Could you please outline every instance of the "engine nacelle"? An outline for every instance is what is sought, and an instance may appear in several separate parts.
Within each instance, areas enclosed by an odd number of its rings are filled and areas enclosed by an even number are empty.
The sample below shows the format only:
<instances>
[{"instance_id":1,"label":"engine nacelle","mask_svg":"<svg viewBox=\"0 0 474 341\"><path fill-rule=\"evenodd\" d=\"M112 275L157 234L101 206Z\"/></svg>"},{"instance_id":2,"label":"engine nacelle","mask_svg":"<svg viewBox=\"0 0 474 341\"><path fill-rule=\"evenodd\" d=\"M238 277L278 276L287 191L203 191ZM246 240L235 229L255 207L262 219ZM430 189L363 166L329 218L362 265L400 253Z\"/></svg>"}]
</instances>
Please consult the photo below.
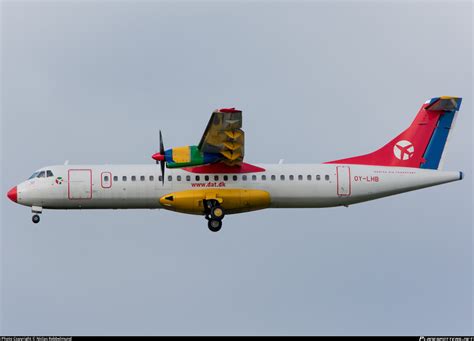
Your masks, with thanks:
<instances>
[{"instance_id":1,"label":"engine nacelle","mask_svg":"<svg viewBox=\"0 0 474 341\"><path fill-rule=\"evenodd\" d=\"M176 147L169 149L165 151L165 156L166 164L168 168L177 168L188 167L207 164L212 163L218 161L221 157L217 154L203 153L199 150L197 146L184 146L182 147Z\"/></svg>"},{"instance_id":2,"label":"engine nacelle","mask_svg":"<svg viewBox=\"0 0 474 341\"><path fill-rule=\"evenodd\" d=\"M270 204L270 194L264 190L244 189L198 189L194 190L188 190L170 193L160 198L161 205L166 209L184 213L201 215L205 213L204 200L217 200L220 204L227 214L247 212L261 209L268 208Z\"/></svg>"}]
</instances>

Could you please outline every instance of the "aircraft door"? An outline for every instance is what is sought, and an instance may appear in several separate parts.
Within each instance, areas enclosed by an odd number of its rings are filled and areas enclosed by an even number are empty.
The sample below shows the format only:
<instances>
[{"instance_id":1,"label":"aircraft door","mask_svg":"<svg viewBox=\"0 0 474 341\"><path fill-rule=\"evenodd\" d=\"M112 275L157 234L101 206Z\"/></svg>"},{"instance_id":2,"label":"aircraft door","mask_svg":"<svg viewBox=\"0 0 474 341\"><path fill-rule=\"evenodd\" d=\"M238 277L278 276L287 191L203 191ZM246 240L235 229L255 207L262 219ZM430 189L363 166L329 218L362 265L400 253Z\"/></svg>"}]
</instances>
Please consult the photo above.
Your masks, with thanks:
<instances>
[{"instance_id":1,"label":"aircraft door","mask_svg":"<svg viewBox=\"0 0 474 341\"><path fill-rule=\"evenodd\" d=\"M72 200L77 199L92 199L92 169L68 169L68 198Z\"/></svg>"},{"instance_id":2,"label":"aircraft door","mask_svg":"<svg viewBox=\"0 0 474 341\"><path fill-rule=\"evenodd\" d=\"M112 186L112 176L111 172L102 172L101 175L101 187L105 189L111 188Z\"/></svg>"},{"instance_id":3,"label":"aircraft door","mask_svg":"<svg viewBox=\"0 0 474 341\"><path fill-rule=\"evenodd\" d=\"M337 182L337 195L340 196L350 196L351 194L351 188L350 167L348 166L337 166L336 168Z\"/></svg>"}]
</instances>

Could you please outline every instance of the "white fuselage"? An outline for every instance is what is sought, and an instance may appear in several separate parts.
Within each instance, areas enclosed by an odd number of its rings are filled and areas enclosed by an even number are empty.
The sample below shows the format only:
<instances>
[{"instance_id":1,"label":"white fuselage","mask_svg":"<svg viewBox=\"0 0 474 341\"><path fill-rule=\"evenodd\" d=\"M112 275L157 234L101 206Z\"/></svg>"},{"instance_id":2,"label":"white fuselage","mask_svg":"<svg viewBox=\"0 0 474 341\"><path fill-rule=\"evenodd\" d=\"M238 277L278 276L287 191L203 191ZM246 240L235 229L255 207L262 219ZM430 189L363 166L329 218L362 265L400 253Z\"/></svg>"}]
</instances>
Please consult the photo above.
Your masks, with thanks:
<instances>
[{"instance_id":1,"label":"white fuselage","mask_svg":"<svg viewBox=\"0 0 474 341\"><path fill-rule=\"evenodd\" d=\"M270 195L270 208L310 208L348 205L462 179L462 173L455 171L442 171L412 168L330 164L261 164L265 171L252 173L208 174L199 174L180 169L167 169L163 185L160 178L161 172L158 165L65 165L45 167L40 170L51 170L52 176L27 180L17 186L17 203L29 206L53 209L90 209L163 208L159 201L161 197L169 193L195 189L217 188L236 189L257 189L267 191Z\"/></svg>"}]
</instances>

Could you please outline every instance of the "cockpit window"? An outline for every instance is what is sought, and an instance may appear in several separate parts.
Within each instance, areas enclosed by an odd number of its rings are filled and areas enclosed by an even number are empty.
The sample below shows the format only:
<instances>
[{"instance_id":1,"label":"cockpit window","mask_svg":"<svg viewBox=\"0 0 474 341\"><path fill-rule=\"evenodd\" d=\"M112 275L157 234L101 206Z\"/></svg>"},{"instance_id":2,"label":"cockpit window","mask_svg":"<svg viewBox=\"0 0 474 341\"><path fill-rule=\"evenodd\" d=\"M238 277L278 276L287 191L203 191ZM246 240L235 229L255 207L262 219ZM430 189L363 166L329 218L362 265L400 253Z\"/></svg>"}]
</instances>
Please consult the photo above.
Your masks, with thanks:
<instances>
[{"instance_id":1,"label":"cockpit window","mask_svg":"<svg viewBox=\"0 0 474 341\"><path fill-rule=\"evenodd\" d=\"M40 172L35 172L27 179L29 180L35 178L36 178L39 173Z\"/></svg>"},{"instance_id":2,"label":"cockpit window","mask_svg":"<svg viewBox=\"0 0 474 341\"><path fill-rule=\"evenodd\" d=\"M41 171L37 176L39 178L44 178L45 176L45 171Z\"/></svg>"},{"instance_id":3,"label":"cockpit window","mask_svg":"<svg viewBox=\"0 0 474 341\"><path fill-rule=\"evenodd\" d=\"M47 177L53 177L53 174L51 170L47 170Z\"/></svg>"}]
</instances>

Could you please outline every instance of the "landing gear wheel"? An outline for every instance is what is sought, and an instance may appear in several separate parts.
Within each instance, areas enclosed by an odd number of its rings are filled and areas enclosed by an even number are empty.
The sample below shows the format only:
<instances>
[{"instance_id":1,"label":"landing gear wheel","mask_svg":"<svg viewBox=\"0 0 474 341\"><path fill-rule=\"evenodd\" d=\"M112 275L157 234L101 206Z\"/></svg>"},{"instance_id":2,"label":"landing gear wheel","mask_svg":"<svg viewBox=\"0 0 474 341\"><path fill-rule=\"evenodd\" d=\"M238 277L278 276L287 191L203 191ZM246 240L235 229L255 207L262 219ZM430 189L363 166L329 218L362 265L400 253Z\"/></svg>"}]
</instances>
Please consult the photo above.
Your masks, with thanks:
<instances>
[{"instance_id":1,"label":"landing gear wheel","mask_svg":"<svg viewBox=\"0 0 474 341\"><path fill-rule=\"evenodd\" d=\"M213 232L217 232L221 229L222 225L222 221L221 220L211 219L208 222L208 226L209 230Z\"/></svg>"},{"instance_id":2,"label":"landing gear wheel","mask_svg":"<svg viewBox=\"0 0 474 341\"><path fill-rule=\"evenodd\" d=\"M40 216L36 214L32 216L32 219L33 223L37 224L37 222L38 224L40 220Z\"/></svg>"},{"instance_id":3,"label":"landing gear wheel","mask_svg":"<svg viewBox=\"0 0 474 341\"><path fill-rule=\"evenodd\" d=\"M225 214L224 210L219 206L215 206L210 209L210 214L211 218L217 220L221 220L224 218Z\"/></svg>"}]
</instances>

